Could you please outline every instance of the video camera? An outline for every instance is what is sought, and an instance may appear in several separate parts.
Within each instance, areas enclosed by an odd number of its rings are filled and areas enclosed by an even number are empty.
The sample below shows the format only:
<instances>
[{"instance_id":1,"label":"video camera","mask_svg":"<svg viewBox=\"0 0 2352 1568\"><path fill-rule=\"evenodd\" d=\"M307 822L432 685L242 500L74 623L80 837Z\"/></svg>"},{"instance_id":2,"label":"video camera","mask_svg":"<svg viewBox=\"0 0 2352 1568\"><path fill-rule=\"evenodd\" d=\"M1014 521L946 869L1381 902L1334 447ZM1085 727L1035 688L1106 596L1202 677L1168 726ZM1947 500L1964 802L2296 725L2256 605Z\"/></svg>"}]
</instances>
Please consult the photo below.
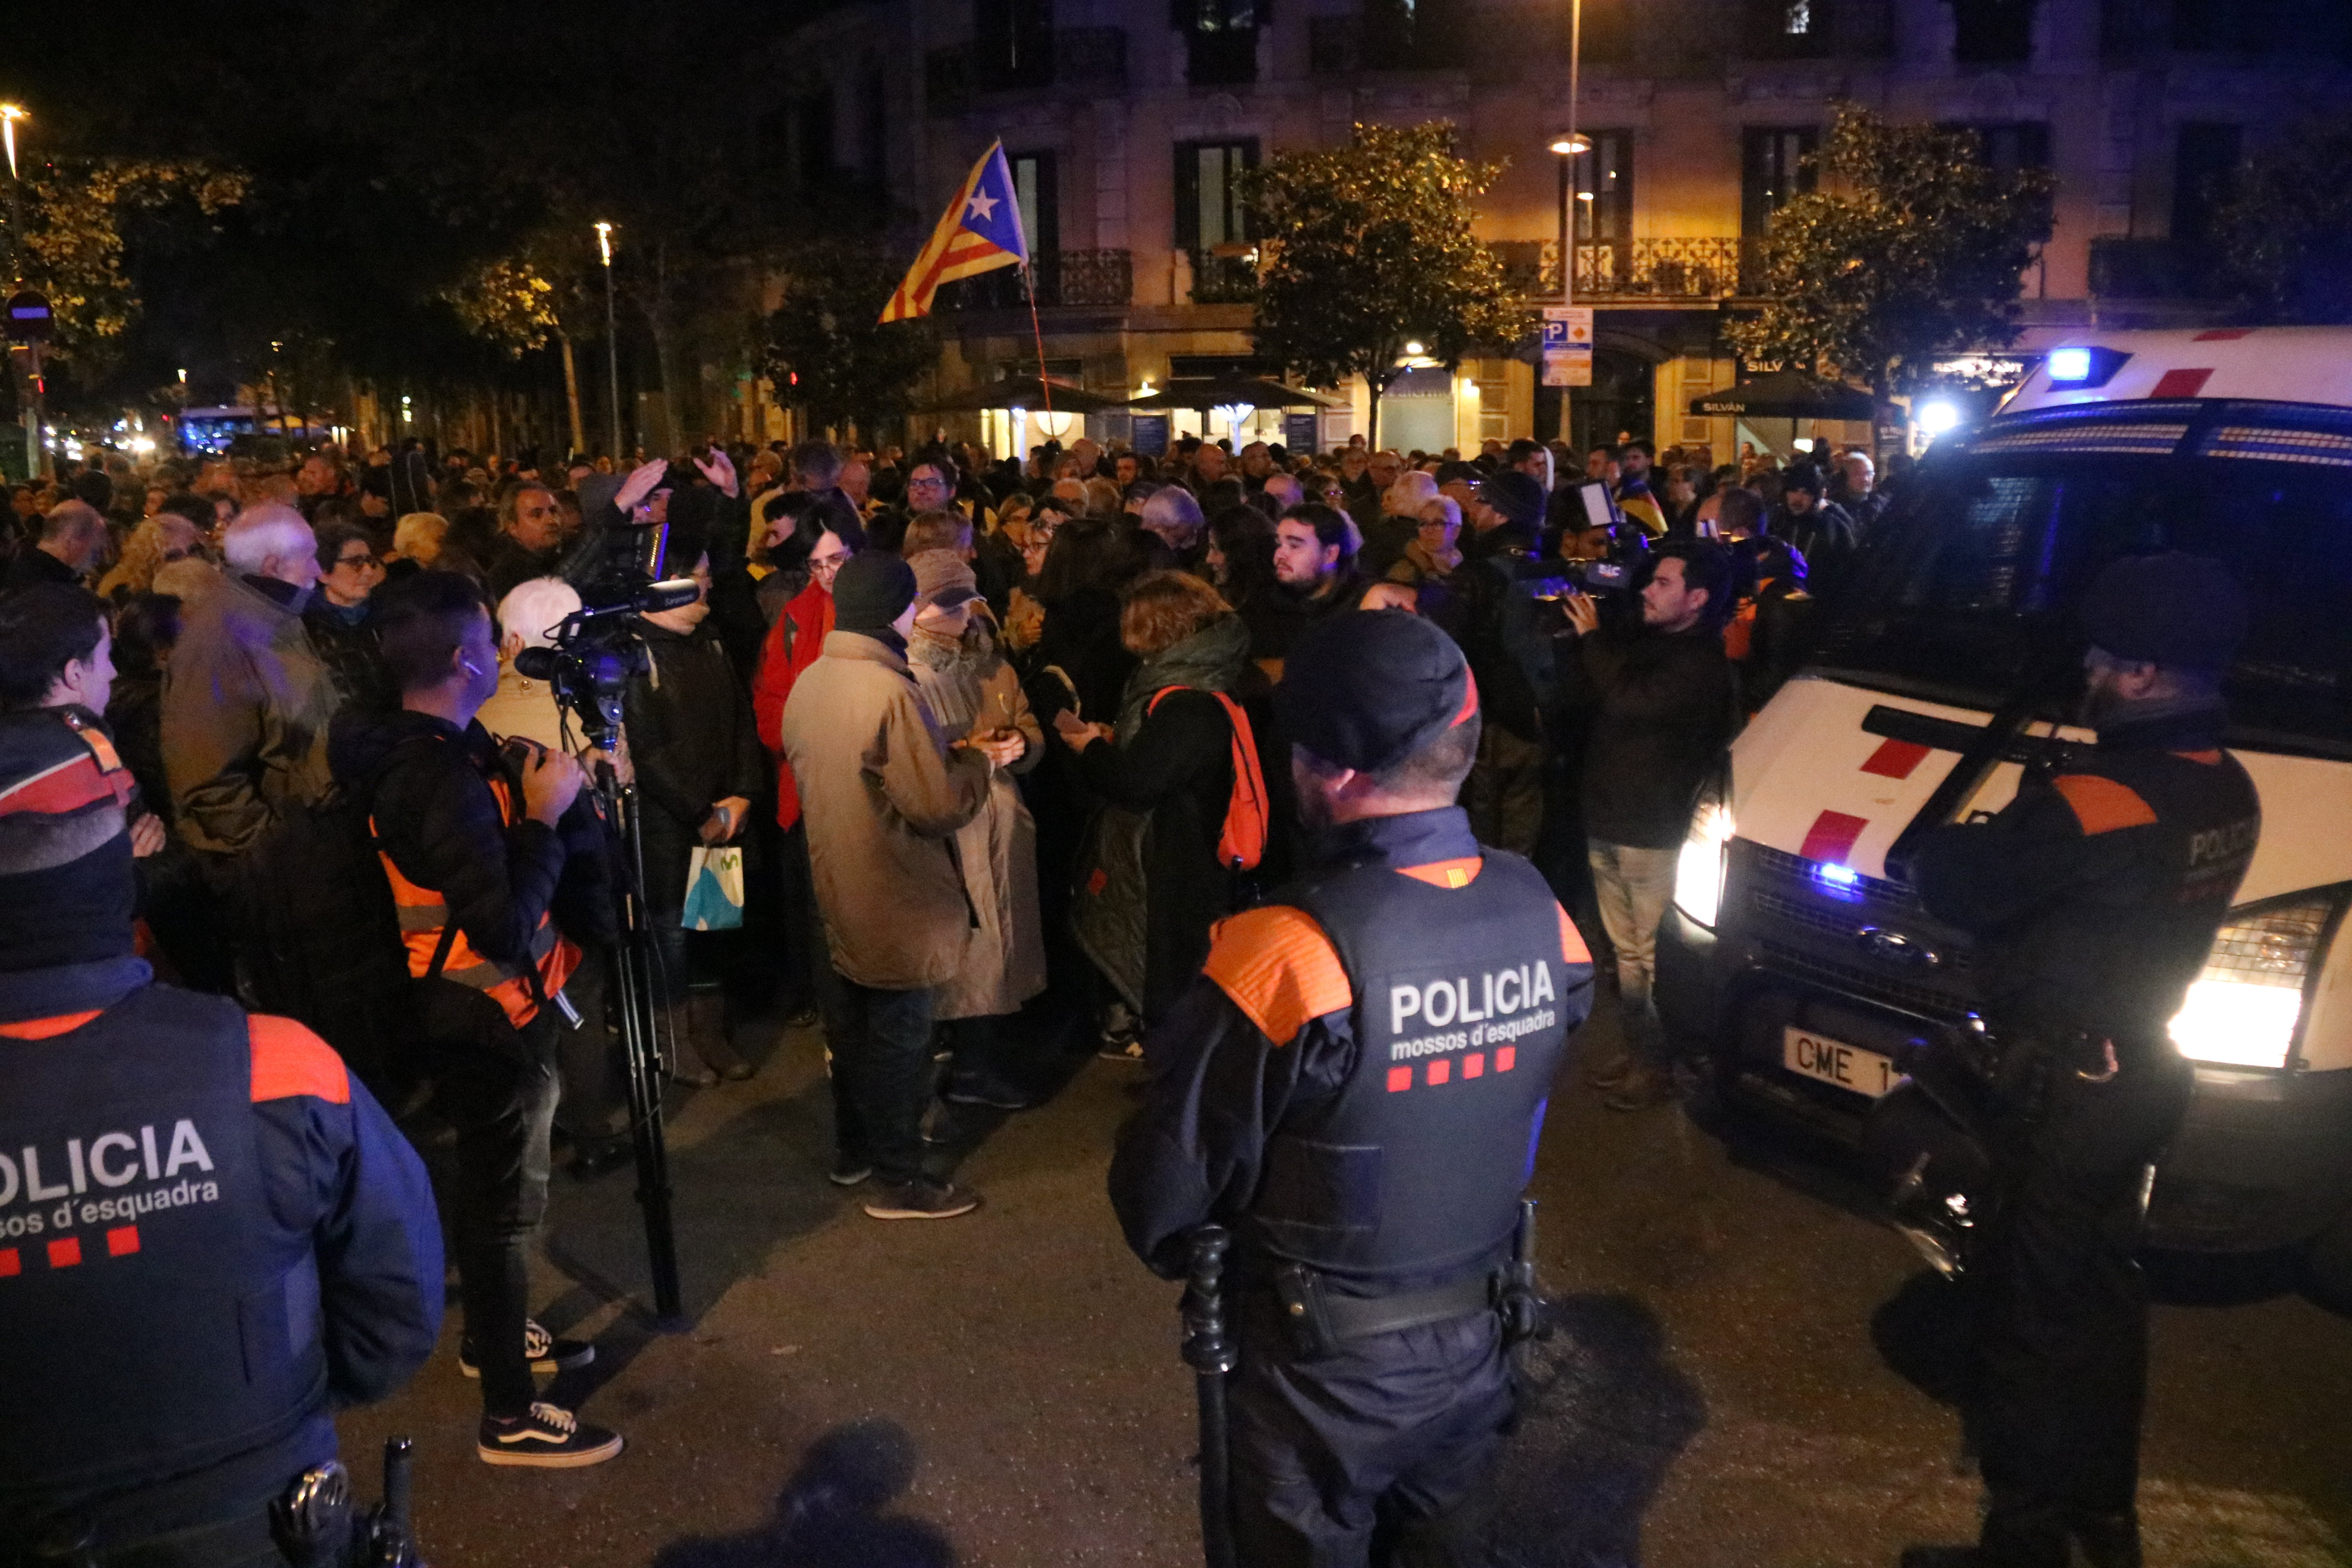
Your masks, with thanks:
<instances>
[{"instance_id":1,"label":"video camera","mask_svg":"<svg viewBox=\"0 0 2352 1568\"><path fill-rule=\"evenodd\" d=\"M553 646L525 648L516 656L516 669L526 678L549 682L561 704L579 720L590 742L607 748L621 720L623 700L630 676L646 671L646 655L628 625L631 617L693 604L701 591L698 584L688 577L665 578L669 524L651 520L645 508L620 521L596 524L564 564L562 574L582 596L583 608L565 618L553 631Z\"/></svg>"}]
</instances>

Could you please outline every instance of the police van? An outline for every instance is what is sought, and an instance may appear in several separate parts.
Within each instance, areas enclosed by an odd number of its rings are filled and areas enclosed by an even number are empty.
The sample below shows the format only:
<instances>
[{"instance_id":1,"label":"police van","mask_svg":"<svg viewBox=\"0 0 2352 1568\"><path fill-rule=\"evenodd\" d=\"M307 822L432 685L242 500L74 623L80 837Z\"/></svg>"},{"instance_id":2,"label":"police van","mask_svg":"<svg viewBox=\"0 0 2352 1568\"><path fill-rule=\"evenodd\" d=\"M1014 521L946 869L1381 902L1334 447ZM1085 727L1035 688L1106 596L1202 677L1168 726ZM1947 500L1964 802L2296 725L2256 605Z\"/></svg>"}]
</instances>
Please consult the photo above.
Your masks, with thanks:
<instances>
[{"instance_id":1,"label":"police van","mask_svg":"<svg viewBox=\"0 0 2352 1568\"><path fill-rule=\"evenodd\" d=\"M2352 1305L2352 935L2342 918L2352 897L2352 329L2237 329L2087 333L2053 350L1981 426L1940 440L1879 525L1869 558L1810 668L1781 689L1741 734L1695 816L1659 943L1657 1001L1670 1030L1707 1043L1727 1100L1852 1140L1870 1103L1895 1084L1897 1047L1973 1009L1979 994L1969 941L1927 915L1905 876L1907 848L1930 826L1996 812L2013 796L2023 768L2093 734L2074 725L2083 647L2072 609L2100 567L2118 555L2173 548L2221 560L2249 597L2252 629L2226 681L2231 748L2261 793L2262 837L2234 907L2168 1032L2195 1068L2195 1100L2150 1194L2148 1241L2158 1247L2214 1253L2302 1247L2319 1294Z\"/></svg>"}]
</instances>

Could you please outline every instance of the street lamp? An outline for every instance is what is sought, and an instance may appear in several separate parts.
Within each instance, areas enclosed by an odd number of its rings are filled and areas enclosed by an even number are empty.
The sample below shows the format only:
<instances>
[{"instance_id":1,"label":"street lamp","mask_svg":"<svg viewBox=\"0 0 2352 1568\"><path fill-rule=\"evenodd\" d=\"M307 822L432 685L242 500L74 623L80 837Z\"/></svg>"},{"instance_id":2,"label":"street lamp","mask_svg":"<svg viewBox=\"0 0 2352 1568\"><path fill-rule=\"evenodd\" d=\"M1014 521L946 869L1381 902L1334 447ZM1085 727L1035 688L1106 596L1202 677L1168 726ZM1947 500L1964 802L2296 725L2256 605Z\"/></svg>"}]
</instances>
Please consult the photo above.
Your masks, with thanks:
<instances>
[{"instance_id":1,"label":"street lamp","mask_svg":"<svg viewBox=\"0 0 2352 1568\"><path fill-rule=\"evenodd\" d=\"M617 363L617 339L611 237L614 224L600 221L594 224L606 287L608 360L611 427L615 468L619 470L624 461Z\"/></svg>"},{"instance_id":2,"label":"street lamp","mask_svg":"<svg viewBox=\"0 0 2352 1568\"><path fill-rule=\"evenodd\" d=\"M24 277L21 205L21 185L16 142L16 122L31 118L26 110L14 102L0 103L0 145L4 143L10 174L8 215L10 273L20 288ZM42 422L39 345L37 340L27 346L29 367L25 403L25 452L28 477L40 478L47 465L40 436Z\"/></svg>"},{"instance_id":3,"label":"street lamp","mask_svg":"<svg viewBox=\"0 0 2352 1568\"><path fill-rule=\"evenodd\" d=\"M1570 200L1571 174L1578 156L1591 152L1591 142L1578 132L1580 79L1580 43L1582 0L1570 0L1570 46L1568 134L1551 143L1551 150L1560 157L1559 186L1563 309L1572 307L1575 257L1575 226ZM1570 391L1564 384L1560 390L1559 437L1573 446Z\"/></svg>"}]
</instances>

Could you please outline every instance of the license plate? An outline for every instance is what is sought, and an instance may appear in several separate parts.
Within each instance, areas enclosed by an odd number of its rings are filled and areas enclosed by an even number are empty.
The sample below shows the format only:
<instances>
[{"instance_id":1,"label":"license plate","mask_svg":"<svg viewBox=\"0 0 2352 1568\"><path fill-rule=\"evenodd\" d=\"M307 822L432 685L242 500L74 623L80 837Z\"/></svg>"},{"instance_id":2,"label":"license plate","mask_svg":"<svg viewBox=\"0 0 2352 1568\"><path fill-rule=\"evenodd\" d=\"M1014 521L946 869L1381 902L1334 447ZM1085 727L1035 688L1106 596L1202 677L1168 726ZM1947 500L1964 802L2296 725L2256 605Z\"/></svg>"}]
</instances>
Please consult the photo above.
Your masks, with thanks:
<instances>
[{"instance_id":1,"label":"license plate","mask_svg":"<svg viewBox=\"0 0 2352 1568\"><path fill-rule=\"evenodd\" d=\"M1874 1099L1883 1096L1894 1087L1898 1076L1893 1061L1888 1057L1796 1027L1783 1027L1783 1065L1789 1071Z\"/></svg>"}]
</instances>

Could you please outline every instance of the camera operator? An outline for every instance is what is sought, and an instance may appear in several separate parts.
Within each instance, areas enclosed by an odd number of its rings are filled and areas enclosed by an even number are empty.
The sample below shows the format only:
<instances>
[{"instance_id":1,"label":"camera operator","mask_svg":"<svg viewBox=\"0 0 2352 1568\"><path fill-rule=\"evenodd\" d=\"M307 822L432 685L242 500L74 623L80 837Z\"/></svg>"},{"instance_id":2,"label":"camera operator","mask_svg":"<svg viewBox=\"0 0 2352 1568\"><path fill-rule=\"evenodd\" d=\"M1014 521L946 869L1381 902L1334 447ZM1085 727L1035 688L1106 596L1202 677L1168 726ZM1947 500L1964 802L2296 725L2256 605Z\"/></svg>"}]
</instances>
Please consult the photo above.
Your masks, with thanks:
<instances>
[{"instance_id":1,"label":"camera operator","mask_svg":"<svg viewBox=\"0 0 2352 1568\"><path fill-rule=\"evenodd\" d=\"M324 1043L291 1019L246 1016L232 1002L158 984L133 950L132 856L124 807L132 788L94 713L76 704L0 715L0 1279L7 1302L0 1373L12 1409L0 1425L0 1563L166 1563L184 1568L253 1568L283 1563L271 1541L268 1505L337 1450L330 1406L386 1397L429 1356L438 1333L443 1289L440 1235L422 1163L374 1100ZM10 650L0 650L0 677L26 680Z\"/></svg>"},{"instance_id":2,"label":"camera operator","mask_svg":"<svg viewBox=\"0 0 2352 1568\"><path fill-rule=\"evenodd\" d=\"M1736 687L1719 633L1730 605L1731 564L1721 546L1706 541L1675 541L1660 548L1636 574L1641 618L1633 626L1602 625L1600 605L1584 593L1570 594L1561 603L1577 646L1562 651L1559 671L1563 701L1591 711L1584 744L1581 800L1588 854L1603 926L1616 952L1621 1027L1621 1049L1589 1072L1611 1109L1632 1110L1660 1103L1673 1095L1666 1044L1652 997L1655 936L1667 905L1696 793L1732 733Z\"/></svg>"},{"instance_id":3,"label":"camera operator","mask_svg":"<svg viewBox=\"0 0 2352 1568\"><path fill-rule=\"evenodd\" d=\"M487 1463L567 1468L596 1463L620 1452L623 1439L537 1397L532 1374L593 1360L593 1346L552 1339L527 1316L526 1245L544 1213L559 1037L572 1016L600 1012L563 995L585 941L601 945L614 937L600 824L583 793L579 761L522 742L502 748L475 717L499 683L498 650L489 616L470 578L425 571L386 590L379 621L383 657L401 692L401 710L383 717L346 710L331 734L336 779L368 805L417 988L419 1075L432 1079L434 1109L457 1132L454 1177L446 1193L467 1323L460 1367L481 1377L484 1409L477 1451Z\"/></svg>"}]
</instances>

